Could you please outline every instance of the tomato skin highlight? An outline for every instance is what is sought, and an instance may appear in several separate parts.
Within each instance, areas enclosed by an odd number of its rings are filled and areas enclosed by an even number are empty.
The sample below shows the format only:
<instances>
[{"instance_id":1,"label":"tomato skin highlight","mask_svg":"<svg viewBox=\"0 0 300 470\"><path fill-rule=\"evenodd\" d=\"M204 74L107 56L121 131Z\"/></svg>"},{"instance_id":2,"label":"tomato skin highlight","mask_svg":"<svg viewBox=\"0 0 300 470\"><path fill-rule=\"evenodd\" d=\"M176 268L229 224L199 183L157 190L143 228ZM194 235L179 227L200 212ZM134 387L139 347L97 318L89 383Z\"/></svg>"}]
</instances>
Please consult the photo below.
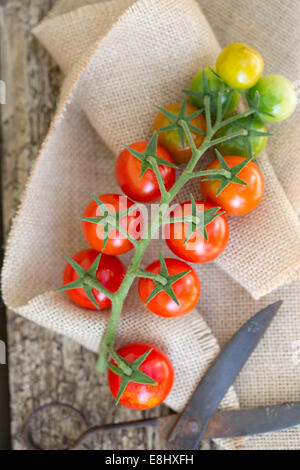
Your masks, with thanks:
<instances>
[{"instance_id":1,"label":"tomato skin highlight","mask_svg":"<svg viewBox=\"0 0 300 470\"><path fill-rule=\"evenodd\" d=\"M201 292L201 286L200 281L196 273L189 265L182 261L171 258L166 258L165 261L168 269L169 275L174 275L180 273L180 272L191 271L191 272L173 284L173 290L180 304L179 306L173 301L167 293L163 292L159 293L156 297L149 302L146 308L156 315L169 318L174 318L183 316L191 312L195 307L199 300ZM150 294L156 285L152 279L141 278L139 282L139 294L142 301L145 304ZM158 260L148 266L146 270L155 274L159 274L161 268L160 261Z\"/></svg>"},{"instance_id":2,"label":"tomato skin highlight","mask_svg":"<svg viewBox=\"0 0 300 470\"><path fill-rule=\"evenodd\" d=\"M215 71L215 67L206 67L197 74L193 79L190 86L190 90L195 92L202 93L204 92L203 83L203 71L205 72L210 90L213 92L218 92L221 88L221 81L211 72L210 68ZM236 108L240 102L241 96L238 92L234 92L230 100L230 103L225 117L229 116ZM203 100L189 95L189 100L191 104L199 108L203 108L204 104ZM211 102L211 114L213 119L217 118L216 117L217 111L217 94ZM229 99L223 96L222 102L223 108Z\"/></svg>"},{"instance_id":3,"label":"tomato skin highlight","mask_svg":"<svg viewBox=\"0 0 300 470\"><path fill-rule=\"evenodd\" d=\"M269 116L265 114L261 114L264 120L270 122L278 122L289 118L295 110L297 103L297 97L295 89L291 82L288 79L281 75L269 74L262 77L253 88L249 91L250 100L254 98L256 92L258 91L260 95L260 99L259 108L264 111L273 115L274 117Z\"/></svg>"},{"instance_id":4,"label":"tomato skin highlight","mask_svg":"<svg viewBox=\"0 0 300 470\"><path fill-rule=\"evenodd\" d=\"M100 261L96 275L96 279L111 292L116 292L120 287L126 272L126 270L123 264L117 257L105 255L103 254ZM66 291L70 299L79 306L88 309L97 310L82 288L75 289ZM75 254L72 258L75 261L86 270L89 269L99 254L96 250L86 249ZM100 310L106 309L111 307L111 300L101 292L93 288L93 293ZM63 278L63 285L66 285L78 279L78 276L73 267L68 263L65 268Z\"/></svg>"},{"instance_id":5,"label":"tomato skin highlight","mask_svg":"<svg viewBox=\"0 0 300 470\"><path fill-rule=\"evenodd\" d=\"M241 43L233 43L223 49L218 58L216 65L217 73L224 81L229 86L237 90L245 90L254 86L257 82L262 74L264 66L264 62L260 53L248 45Z\"/></svg>"},{"instance_id":6,"label":"tomato skin highlight","mask_svg":"<svg viewBox=\"0 0 300 470\"><path fill-rule=\"evenodd\" d=\"M204 197L212 203L222 207L229 216L241 216L249 213L255 209L259 204L264 194L264 178L258 166L254 162L249 162L241 171L237 176L249 184L246 186L232 183L224 189L224 191L217 197L217 192L220 186L220 181L215 180L205 181L201 181L201 191ZM238 156L226 156L224 159L230 168L238 164L246 158ZM220 162L216 159L206 168L211 169L215 169L220 168Z\"/></svg>"},{"instance_id":7,"label":"tomato skin highlight","mask_svg":"<svg viewBox=\"0 0 300 470\"><path fill-rule=\"evenodd\" d=\"M262 132L267 132L266 126L257 118L252 119L250 115L250 117L241 119L236 122L227 125L222 128L217 132L215 137L218 138L230 135L235 132L240 131L244 126L248 126L251 121L250 128L252 130ZM221 143L216 146L222 155L237 155L242 156L248 158L250 157L249 152L246 141L243 137L238 137L231 140L226 141ZM253 158L256 158L265 148L268 140L268 136L249 136L250 141L252 150Z\"/></svg>"},{"instance_id":8,"label":"tomato skin highlight","mask_svg":"<svg viewBox=\"0 0 300 470\"><path fill-rule=\"evenodd\" d=\"M184 244L187 232L187 224L183 223L173 223L165 227L165 236L166 242L170 250L177 256L186 261L194 263L207 263L217 258L226 248L229 238L229 226L225 215L221 215L206 226L208 237L207 241L199 231L193 233L188 242ZM171 214L172 217L181 217L191 215L192 206L190 201L179 205ZM198 211L208 210L216 206L199 200L196 202Z\"/></svg>"},{"instance_id":9,"label":"tomato skin highlight","mask_svg":"<svg viewBox=\"0 0 300 470\"><path fill-rule=\"evenodd\" d=\"M129 197L135 201L142 202L153 202L161 198L161 193L157 179L153 171L148 169L142 177L140 178L142 163L125 148L120 154L116 164L116 178L119 185L123 192ZM169 191L174 184L176 179L176 169L167 166L159 165L159 169L165 183L166 190ZM169 162L173 163L172 159L166 150L162 146L158 145L157 150L157 156ZM133 143L130 147L135 150L144 153L148 144L146 141L142 141Z\"/></svg>"},{"instance_id":10,"label":"tomato skin highlight","mask_svg":"<svg viewBox=\"0 0 300 470\"><path fill-rule=\"evenodd\" d=\"M103 244L103 227L90 222L82 221L82 229L85 239L92 248L100 252L110 255L121 255L133 249L133 244L128 240L126 236L117 231L112 230L104 250L102 250ZM142 237L143 224L143 220L139 211L137 210L122 218L120 222L123 228L127 230L134 239L138 240ZM108 207L110 212L122 211L131 207L135 203L125 196L114 194L105 194L98 197ZM85 210L83 217L97 217L101 216L101 209L93 199Z\"/></svg>"},{"instance_id":11,"label":"tomato skin highlight","mask_svg":"<svg viewBox=\"0 0 300 470\"><path fill-rule=\"evenodd\" d=\"M132 343L121 348L116 352L127 361L131 363L151 349L153 350L139 368L144 373L155 380L158 384L154 385L137 384L132 382L128 384L121 398L119 403L128 408L138 410L144 410L154 408L163 402L171 390L174 380L174 372L172 364L167 355L157 347L150 344L142 343ZM108 382L113 398L117 397L121 382L121 377L116 374L109 369L108 372ZM110 361L115 365L113 360Z\"/></svg>"},{"instance_id":12,"label":"tomato skin highlight","mask_svg":"<svg viewBox=\"0 0 300 470\"><path fill-rule=\"evenodd\" d=\"M177 130L170 130L172 131L160 132L158 134L158 142L168 151L175 163L184 163L189 161L192 156L192 150L186 138L185 139L185 146L183 149L180 139L179 134ZM153 128L154 132L167 126L170 125L170 120L160 111L154 121ZM191 124L206 133L206 122L203 114L201 114L191 121ZM191 132L193 139L197 148L199 148L204 140L204 136L200 134ZM181 106L179 102L165 107L165 109L175 114L179 113ZM197 108L188 103L186 104L186 112L188 115L197 111Z\"/></svg>"}]
</instances>

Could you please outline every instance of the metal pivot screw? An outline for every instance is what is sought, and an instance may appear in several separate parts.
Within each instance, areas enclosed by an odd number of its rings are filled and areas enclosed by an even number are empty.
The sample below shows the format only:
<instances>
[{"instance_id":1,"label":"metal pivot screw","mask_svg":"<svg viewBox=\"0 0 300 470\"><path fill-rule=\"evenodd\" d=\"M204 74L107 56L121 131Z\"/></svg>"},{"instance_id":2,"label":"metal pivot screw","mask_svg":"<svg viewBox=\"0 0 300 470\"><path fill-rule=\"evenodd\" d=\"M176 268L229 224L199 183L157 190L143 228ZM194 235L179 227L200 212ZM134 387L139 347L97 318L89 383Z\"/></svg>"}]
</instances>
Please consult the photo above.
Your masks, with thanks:
<instances>
[{"instance_id":1,"label":"metal pivot screw","mask_svg":"<svg viewBox=\"0 0 300 470\"><path fill-rule=\"evenodd\" d=\"M201 429L200 422L198 420L194 419L189 419L187 422L187 428L190 433L195 434L200 432L200 427Z\"/></svg>"}]
</instances>

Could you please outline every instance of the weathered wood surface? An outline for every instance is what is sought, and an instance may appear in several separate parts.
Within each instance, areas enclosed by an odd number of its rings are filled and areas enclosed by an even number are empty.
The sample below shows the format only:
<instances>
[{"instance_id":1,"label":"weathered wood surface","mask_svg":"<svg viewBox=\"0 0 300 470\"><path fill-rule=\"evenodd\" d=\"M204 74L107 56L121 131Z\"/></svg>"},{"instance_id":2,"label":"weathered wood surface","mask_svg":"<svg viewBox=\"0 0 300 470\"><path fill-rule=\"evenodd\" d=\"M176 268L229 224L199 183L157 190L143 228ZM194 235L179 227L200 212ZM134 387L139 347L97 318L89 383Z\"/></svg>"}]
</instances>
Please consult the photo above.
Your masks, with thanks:
<instances>
[{"instance_id":1,"label":"weathered wood surface","mask_svg":"<svg viewBox=\"0 0 300 470\"><path fill-rule=\"evenodd\" d=\"M47 53L38 43L31 34L31 30L53 5L54 0L0 0L0 39L2 44L1 71L0 78L7 83L7 104L2 107L3 164L3 201L5 230L7 235L24 189L27 178L49 126L56 104L62 77L60 72ZM167 411L162 407L149 413L132 412L121 407L115 408L106 384L106 378L94 372L95 356L69 340L45 330L12 312L8 312L8 330L12 433L12 444L14 449L24 449L23 434L23 424L30 413L37 407L48 402L57 401L70 404L82 410L91 424L107 423L158 415ZM163 446L158 435L151 430L134 430L106 435L103 439L99 436L87 445L93 449L159 449ZM44 421L42 431L36 435L46 446L55 446L60 429L51 426L51 421ZM65 432L72 437L72 427L71 421Z\"/></svg>"}]
</instances>

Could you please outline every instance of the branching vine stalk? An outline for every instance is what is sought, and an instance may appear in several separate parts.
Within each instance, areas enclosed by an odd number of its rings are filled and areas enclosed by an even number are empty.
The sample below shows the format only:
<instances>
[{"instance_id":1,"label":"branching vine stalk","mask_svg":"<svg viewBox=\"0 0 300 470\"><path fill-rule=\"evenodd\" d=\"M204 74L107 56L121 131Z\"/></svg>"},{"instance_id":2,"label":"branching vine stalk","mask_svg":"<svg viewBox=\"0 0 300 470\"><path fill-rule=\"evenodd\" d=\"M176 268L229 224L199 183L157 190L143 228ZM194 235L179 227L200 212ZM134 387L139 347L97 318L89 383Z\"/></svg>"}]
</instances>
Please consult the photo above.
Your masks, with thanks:
<instances>
[{"instance_id":1,"label":"branching vine stalk","mask_svg":"<svg viewBox=\"0 0 300 470\"><path fill-rule=\"evenodd\" d=\"M164 218L171 202L185 185L192 178L211 175L218 175L229 179L231 175L229 171L225 169L216 170L194 171L196 166L206 151L210 148L222 142L233 139L240 136L248 136L248 130L243 128L236 132L213 140L214 135L223 127L238 120L245 118L256 113L255 109L249 109L245 112L225 119L226 109L222 109L222 101L223 91L222 87L218 94L217 105L217 113L215 123L212 122L211 111L211 99L209 95L204 96L204 110L206 121L206 132L202 144L199 148L196 147L191 130L190 120L185 117L185 109L186 101L183 102L183 114L179 115L179 120L168 127L177 127L183 130L185 136L192 150L192 157L181 175L177 180L169 192L166 191L163 180L160 173L157 159L153 156L146 156L147 164L149 164L154 172L157 178L161 193L161 198L158 210L153 219L146 233L140 241L134 243L135 252L132 259L126 275L118 291L110 296L112 303L112 307L108 325L100 347L99 355L96 367L100 373L104 373L107 368L109 355L114 359L118 360L113 348L120 318L122 311L124 302L135 279L139 277L145 277L140 269L144 254L148 247L152 238L159 229L161 225L165 224ZM160 283L159 276L151 277Z\"/></svg>"}]
</instances>

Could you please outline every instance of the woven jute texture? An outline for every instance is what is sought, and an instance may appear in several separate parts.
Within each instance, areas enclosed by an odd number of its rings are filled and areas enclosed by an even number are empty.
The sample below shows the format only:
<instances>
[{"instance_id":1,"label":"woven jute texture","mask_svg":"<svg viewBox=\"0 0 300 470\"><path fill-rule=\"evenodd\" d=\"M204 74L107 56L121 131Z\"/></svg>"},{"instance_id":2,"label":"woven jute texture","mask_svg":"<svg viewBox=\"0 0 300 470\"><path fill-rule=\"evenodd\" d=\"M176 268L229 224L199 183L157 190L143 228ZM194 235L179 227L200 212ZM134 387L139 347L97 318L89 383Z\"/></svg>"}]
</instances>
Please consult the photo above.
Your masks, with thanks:
<instances>
[{"instance_id":1,"label":"woven jute texture","mask_svg":"<svg viewBox=\"0 0 300 470\"><path fill-rule=\"evenodd\" d=\"M264 56L268 71L283 73L296 82L299 69L298 54L300 43L298 25L300 5L297 1L286 1L283 6L280 1L188 0L112 0L108 2L77 0L61 0L34 32L62 68L66 76L57 113L30 179L9 239L2 279L4 297L7 305L31 320L73 338L92 351L97 351L109 314L88 313L70 303L66 296L55 293L67 256L85 247L78 219L91 195L118 191L114 176L114 159L122 145L149 136L157 105L165 105L182 98L181 91L200 68L214 63L222 45L237 41L244 41L258 48ZM175 386L165 403L177 411L183 408L201 376L222 346L238 328L260 308L279 298L284 298L284 306L236 382L238 397L232 388L221 405L228 407L245 407L271 404L300 399L300 323L299 319L300 301L299 269L300 265L300 230L296 212L300 204L298 187L300 164L297 160L299 108L296 117L275 127L276 134L259 162L266 180L266 191L262 204L252 215L230 221L231 237L230 244L218 263L196 267L203 286L199 309L184 318L171 320L155 317L140 305L134 284L127 300L119 331L119 344L135 340L146 340L163 348L170 356L175 368ZM242 440L222 440L221 445L226 448L273 449L296 449L300 447L300 428ZM163 242L153 241L145 257L144 266L158 256L159 251L168 254ZM199 197L199 185L194 183L179 196L186 199L190 190ZM128 262L131 254L124 256L124 262Z\"/></svg>"}]
</instances>

